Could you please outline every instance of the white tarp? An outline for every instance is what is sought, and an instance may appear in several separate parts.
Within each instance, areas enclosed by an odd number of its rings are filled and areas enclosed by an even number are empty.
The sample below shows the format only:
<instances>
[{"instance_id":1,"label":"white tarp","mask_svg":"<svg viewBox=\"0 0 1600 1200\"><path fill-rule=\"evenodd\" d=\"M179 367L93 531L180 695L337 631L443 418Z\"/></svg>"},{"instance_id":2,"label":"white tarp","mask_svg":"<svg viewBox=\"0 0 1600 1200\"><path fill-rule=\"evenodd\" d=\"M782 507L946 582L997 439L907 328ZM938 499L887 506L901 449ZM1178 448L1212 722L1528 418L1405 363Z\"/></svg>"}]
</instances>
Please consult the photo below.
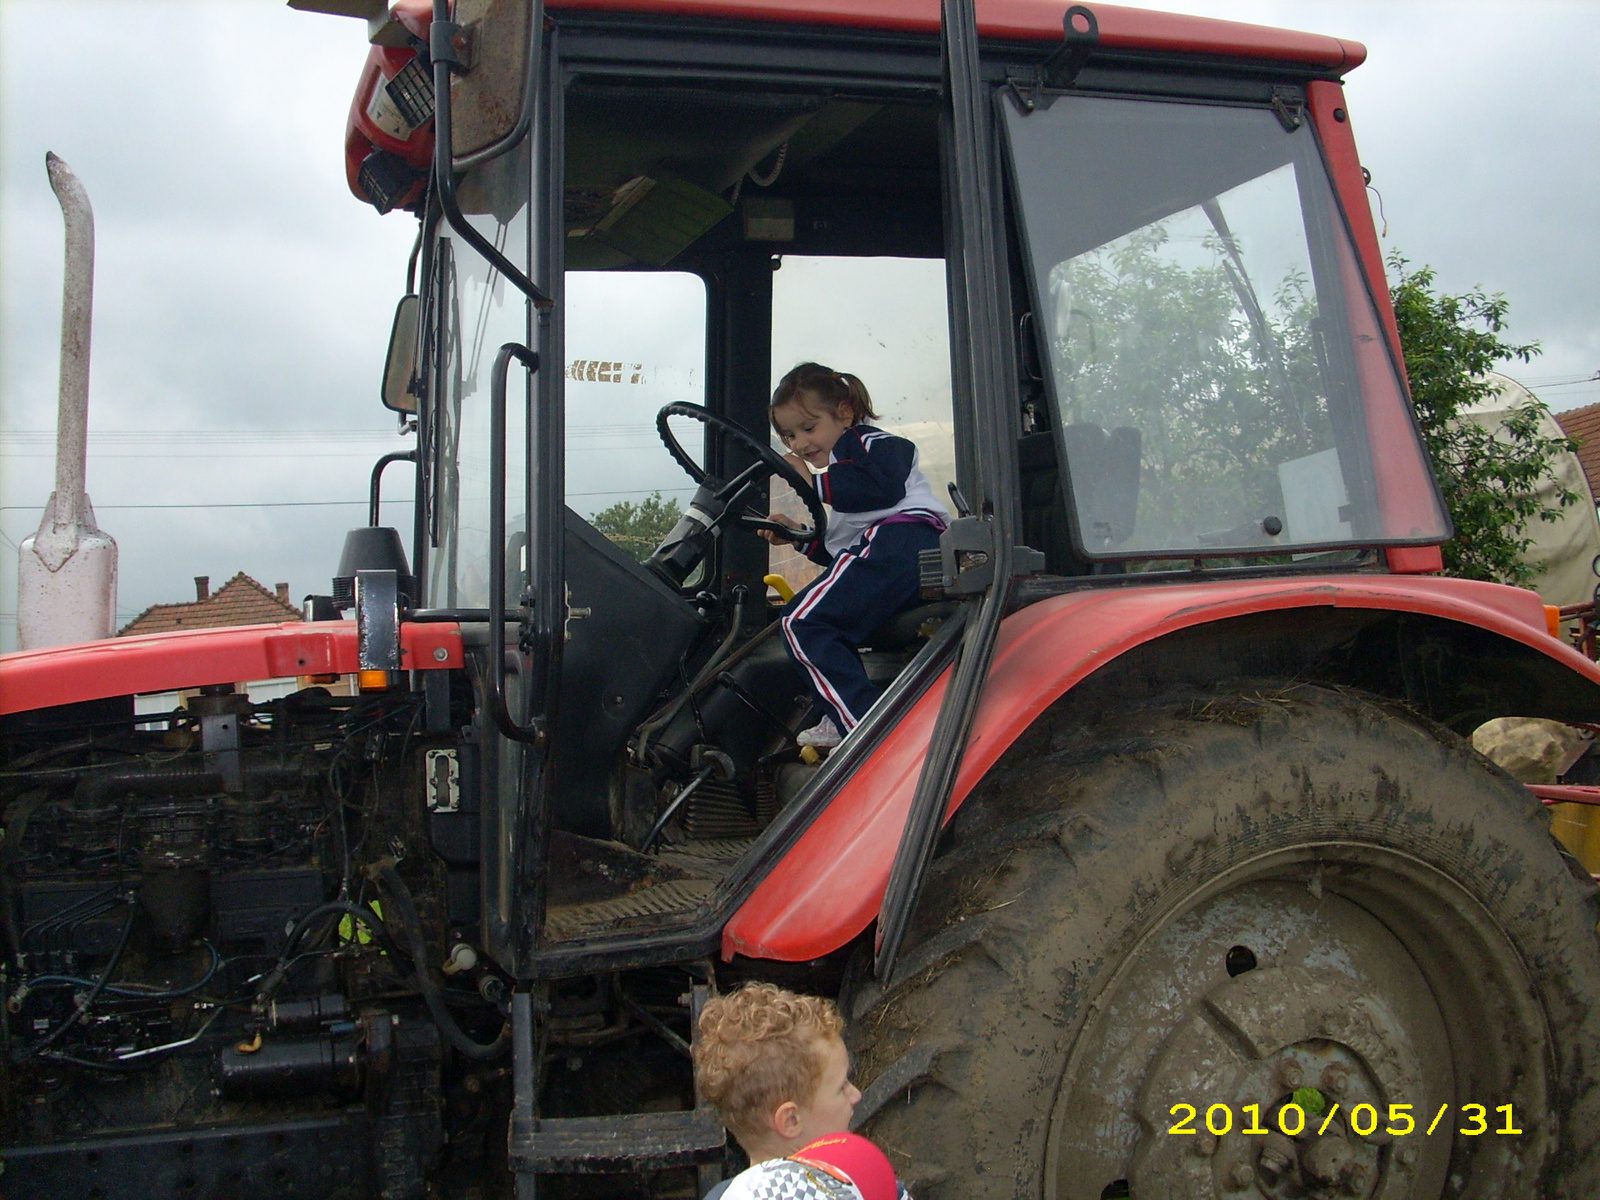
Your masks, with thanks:
<instances>
[{"instance_id":1,"label":"white tarp","mask_svg":"<svg viewBox=\"0 0 1600 1200\"><path fill-rule=\"evenodd\" d=\"M1595 501L1577 455L1569 452L1554 457L1550 472L1537 490L1542 505L1556 508L1559 488L1563 485L1577 494L1578 501L1563 510L1556 521L1529 520L1524 534L1534 540L1524 557L1539 570L1532 583L1547 605L1566 606L1592 600L1598 580L1591 566L1600 551L1600 521L1597 517ZM1491 372L1488 377L1497 393L1463 413L1487 429L1501 429L1505 413L1538 400L1527 388L1506 376ZM1539 432L1547 437L1565 437L1563 430L1547 411L1540 417Z\"/></svg>"}]
</instances>

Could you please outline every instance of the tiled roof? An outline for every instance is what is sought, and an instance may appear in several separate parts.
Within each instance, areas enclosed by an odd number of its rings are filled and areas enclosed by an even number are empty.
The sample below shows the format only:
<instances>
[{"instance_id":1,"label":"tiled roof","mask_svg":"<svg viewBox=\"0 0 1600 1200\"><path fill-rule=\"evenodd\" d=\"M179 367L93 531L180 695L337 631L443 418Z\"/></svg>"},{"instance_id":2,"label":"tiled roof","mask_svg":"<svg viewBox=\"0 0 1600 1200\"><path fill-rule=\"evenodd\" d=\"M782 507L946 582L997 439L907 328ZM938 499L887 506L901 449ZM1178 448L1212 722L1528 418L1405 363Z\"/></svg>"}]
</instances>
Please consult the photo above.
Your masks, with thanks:
<instances>
[{"instance_id":1,"label":"tiled roof","mask_svg":"<svg viewBox=\"0 0 1600 1200\"><path fill-rule=\"evenodd\" d=\"M1600 403L1556 414L1555 418L1567 436L1579 442L1578 456L1593 493L1600 497Z\"/></svg>"},{"instance_id":2,"label":"tiled roof","mask_svg":"<svg viewBox=\"0 0 1600 1200\"><path fill-rule=\"evenodd\" d=\"M241 571L215 592L193 602L152 605L119 630L118 636L207 628L274 623L303 619L302 611L287 601L287 585L279 585L278 595ZM204 591L206 586L196 579Z\"/></svg>"}]
</instances>

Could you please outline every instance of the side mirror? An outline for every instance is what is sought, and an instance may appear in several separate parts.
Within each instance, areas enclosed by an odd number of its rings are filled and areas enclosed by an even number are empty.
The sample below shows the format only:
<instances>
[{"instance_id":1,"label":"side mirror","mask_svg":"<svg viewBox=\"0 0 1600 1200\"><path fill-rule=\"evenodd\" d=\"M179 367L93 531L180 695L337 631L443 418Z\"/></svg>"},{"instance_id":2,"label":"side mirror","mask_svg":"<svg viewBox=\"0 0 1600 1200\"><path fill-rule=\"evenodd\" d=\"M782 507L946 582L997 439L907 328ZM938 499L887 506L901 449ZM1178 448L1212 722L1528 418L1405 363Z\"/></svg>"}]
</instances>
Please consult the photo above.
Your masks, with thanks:
<instances>
[{"instance_id":1,"label":"side mirror","mask_svg":"<svg viewBox=\"0 0 1600 1200\"><path fill-rule=\"evenodd\" d=\"M471 70L452 79L452 156L459 171L505 150L525 134L533 103L535 47L529 19L532 6L525 0L456 0L454 18L466 32Z\"/></svg>"},{"instance_id":2,"label":"side mirror","mask_svg":"<svg viewBox=\"0 0 1600 1200\"><path fill-rule=\"evenodd\" d=\"M398 303L391 332L381 393L382 403L388 408L399 413L414 414L418 411L418 397L412 388L416 373L417 336L421 305L420 296L407 293Z\"/></svg>"}]
</instances>

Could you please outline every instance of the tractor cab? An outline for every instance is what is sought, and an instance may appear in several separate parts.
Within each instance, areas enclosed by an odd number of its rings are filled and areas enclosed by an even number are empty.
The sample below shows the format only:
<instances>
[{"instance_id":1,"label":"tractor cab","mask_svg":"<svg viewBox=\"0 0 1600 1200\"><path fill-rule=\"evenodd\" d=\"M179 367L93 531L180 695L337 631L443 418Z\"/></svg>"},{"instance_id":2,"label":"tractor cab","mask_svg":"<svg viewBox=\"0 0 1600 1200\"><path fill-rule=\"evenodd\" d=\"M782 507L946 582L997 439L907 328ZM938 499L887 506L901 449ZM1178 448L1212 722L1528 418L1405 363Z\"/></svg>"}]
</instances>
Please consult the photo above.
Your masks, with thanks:
<instances>
[{"instance_id":1,"label":"tractor cab","mask_svg":"<svg viewBox=\"0 0 1600 1200\"><path fill-rule=\"evenodd\" d=\"M1558 641L1536 594L1436 573L1449 529L1405 397L1396 330L1339 79L1363 52L1335 38L1060 0L293 0L370 19L371 52L351 113L345 166L357 196L418 221L381 392L416 445L376 464L370 512L306 623L132 637L0 661L0 985L0 1150L17 1195L467 1196L575 1198L701 1195L740 1162L689 1064L710 995L755 980L837 999L862 1095L853 1117L917 1195L1408 1197L1600 1193L1600 962L1592 883L1552 839L1538 800L1600 801L1580 780L1522 786L1461 736L1503 715L1596 727L1600 668ZM916 559L918 594L858 647L880 697L820 761L797 745L810 701L774 623L817 565L758 535L772 513L821 531L842 519L777 450L767 408L777 379L807 360L859 377L954 519ZM380 524L381 473L414 464L411 537ZM298 691L257 704L231 681L294 676ZM171 713L136 708L135 698L178 686L199 693ZM355 695L316 685L359 673Z\"/></svg>"},{"instance_id":2,"label":"tractor cab","mask_svg":"<svg viewBox=\"0 0 1600 1200\"><path fill-rule=\"evenodd\" d=\"M484 911L491 942L513 960L651 923L709 923L870 746L948 663L1003 556L1010 559L1005 610L1069 590L1224 575L1380 571L1449 534L1408 410L1393 340L1371 290L1381 279L1346 215L1353 158L1333 66L1152 62L1101 46L1097 21L1068 18L1054 36L985 46L978 139L967 144L950 125L937 33L724 23L580 7L499 44L500 78L521 78L521 139L484 134L478 67L459 72L438 128L453 139L451 182L416 194L415 321L400 321L388 379L404 378L418 433L415 618L461 621L476 639ZM924 471L960 518L923 564L924 597L861 647L885 698L827 765L802 760L794 736L808 721L808 696L777 635L777 606L818 568L754 532L770 511L823 527L830 513L776 449L766 409L776 378L806 359L862 377L891 430L916 442ZM384 207L386 158L378 139L351 172L357 194ZM532 845L554 847L530 907L516 908ZM971 298L979 249L992 300ZM434 36L415 61L451 52Z\"/></svg>"}]
</instances>

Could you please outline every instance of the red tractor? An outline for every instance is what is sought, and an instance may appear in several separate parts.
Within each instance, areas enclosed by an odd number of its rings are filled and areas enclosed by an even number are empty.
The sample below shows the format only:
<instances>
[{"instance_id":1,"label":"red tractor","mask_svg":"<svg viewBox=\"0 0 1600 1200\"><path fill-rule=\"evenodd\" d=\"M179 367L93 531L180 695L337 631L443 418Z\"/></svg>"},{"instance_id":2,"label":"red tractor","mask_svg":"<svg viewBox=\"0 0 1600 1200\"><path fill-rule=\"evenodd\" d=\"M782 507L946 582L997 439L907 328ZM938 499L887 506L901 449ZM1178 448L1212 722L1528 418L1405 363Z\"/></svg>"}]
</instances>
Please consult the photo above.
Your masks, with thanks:
<instances>
[{"instance_id":1,"label":"red tractor","mask_svg":"<svg viewBox=\"0 0 1600 1200\"><path fill-rule=\"evenodd\" d=\"M864 1097L856 1115L920 1197L1567 1198L1600 1196L1600 946L1595 883L1553 839L1540 801L1463 738L1491 717L1600 721L1600 670L1557 637L1529 591L1438 577L1451 531L1410 414L1392 311L1340 81L1365 55L1340 39L1059 0L407 0L371 19L375 44L350 117L352 187L419 221L382 393L416 448L389 456L370 525L305 623L93 642L0 660L4 1054L0 1054L0 1191L9 1197L692 1196L739 1163L713 1112L696 1102L688 1059L696 1010L709 992L757 978L839 998ZM950 391L873 377L959 513L922 559L923 602L875 632L861 648L883 696L829 756L802 755L805 692L781 646L768 580L779 565L751 521L791 500L823 527L832 515L772 446L766 404L775 372L879 343ZM604 537L585 488L639 495L648 482L623 449L583 458L584 440L651 419L695 498L653 549ZM376 511L389 459L416 469L410 553ZM636 331L694 329L696 370L666 368ZM236 685L301 676L304 686L255 704ZM182 708L148 712L134 697L185 688ZM335 696L314 677L357 674L358 694Z\"/></svg>"}]
</instances>

